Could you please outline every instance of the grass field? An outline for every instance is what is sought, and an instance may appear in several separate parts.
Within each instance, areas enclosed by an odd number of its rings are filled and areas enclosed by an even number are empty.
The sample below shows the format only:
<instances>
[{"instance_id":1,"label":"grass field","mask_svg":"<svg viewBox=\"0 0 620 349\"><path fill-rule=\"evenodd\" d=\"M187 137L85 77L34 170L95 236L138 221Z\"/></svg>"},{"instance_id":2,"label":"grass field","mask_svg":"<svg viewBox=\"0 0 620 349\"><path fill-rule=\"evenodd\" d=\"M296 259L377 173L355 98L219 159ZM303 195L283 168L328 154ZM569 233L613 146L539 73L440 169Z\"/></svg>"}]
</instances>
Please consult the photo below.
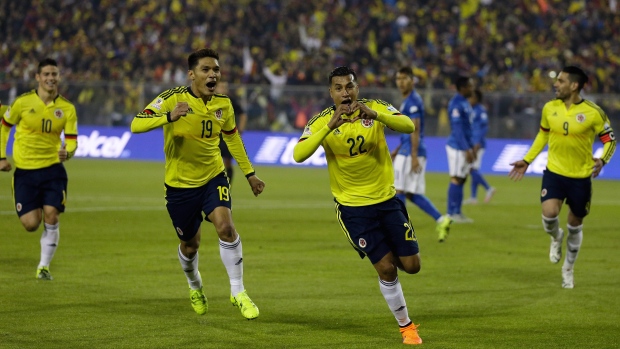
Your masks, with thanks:
<instances>
[{"instance_id":1,"label":"grass field","mask_svg":"<svg viewBox=\"0 0 620 349\"><path fill-rule=\"evenodd\" d=\"M262 313L256 321L246 321L230 303L228 279L219 257L217 238L210 224L204 223L200 267L209 301L209 312L204 316L195 315L189 303L187 285L176 256L177 240L163 203L163 164L75 159L66 164L70 176L68 210L61 218L60 246L51 267L53 282L37 281L34 276L39 257L39 233L25 233L14 213L10 193L10 175L0 173L0 348L404 348L396 323L379 290L376 274L368 260L361 260L350 247L336 222L326 169L257 168L258 175L267 183L266 192L255 199L237 169L233 191L233 213L236 226L243 240L245 269L244 284ZM419 328L424 348L619 348L620 344L620 246L616 219L620 211L620 182L595 181L592 212L586 221L583 246L575 269L575 289L561 289L560 265L548 262L548 236L542 231L538 195L541 178L531 177L514 184L505 177L487 177L499 189L492 203L464 207L464 212L475 220L475 224L454 226L448 240L441 245L436 239L433 221L412 205L408 206L420 244L423 266L419 275L400 275L410 315ZM428 174L427 179L428 197L444 212L448 178L445 174ZM566 225L566 212L561 213L561 225Z\"/></svg>"}]
</instances>

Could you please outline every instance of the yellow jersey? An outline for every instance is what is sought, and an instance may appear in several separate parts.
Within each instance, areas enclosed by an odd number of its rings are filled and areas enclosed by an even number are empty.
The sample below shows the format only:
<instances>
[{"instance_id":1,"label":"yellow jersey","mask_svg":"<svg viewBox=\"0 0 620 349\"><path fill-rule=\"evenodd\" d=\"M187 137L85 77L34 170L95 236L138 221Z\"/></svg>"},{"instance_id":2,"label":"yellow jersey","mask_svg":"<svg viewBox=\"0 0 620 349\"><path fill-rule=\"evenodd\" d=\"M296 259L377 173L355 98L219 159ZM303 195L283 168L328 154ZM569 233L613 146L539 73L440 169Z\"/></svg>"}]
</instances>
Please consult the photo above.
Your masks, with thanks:
<instances>
[{"instance_id":1,"label":"yellow jersey","mask_svg":"<svg viewBox=\"0 0 620 349\"><path fill-rule=\"evenodd\" d=\"M19 96L2 116L2 127L0 139L0 158L6 157L6 148L11 127L16 126L13 147L13 157L16 167L22 169L39 169L48 167L59 162L58 153L62 145L61 135L64 131L65 144L69 157L73 156L77 147L77 118L75 106L59 94L52 102L46 105L38 95L36 89Z\"/></svg>"},{"instance_id":2,"label":"yellow jersey","mask_svg":"<svg viewBox=\"0 0 620 349\"><path fill-rule=\"evenodd\" d=\"M602 109L594 103L584 99L580 102L573 104L567 109L564 102L558 98L545 104L542 111L540 130L532 146L524 158L526 162L531 163L542 150L547 143L549 144L547 168L552 172L569 178L586 178L591 176L594 164L592 151L595 137L598 136L604 144L604 150L601 158L606 164L610 160L615 150L616 142L608 117Z\"/></svg>"},{"instance_id":3,"label":"yellow jersey","mask_svg":"<svg viewBox=\"0 0 620 349\"><path fill-rule=\"evenodd\" d=\"M164 91L156 98L140 113L136 115L132 122L131 127L132 132L137 133L146 132L155 128L163 126L164 140L164 149L166 161L165 168L165 183L171 187L182 188L191 188L200 187L224 171L224 166L219 147L220 133L227 144L231 153L246 176L251 176L254 172L241 138L236 128L234 112L231 101L226 95L215 94L206 104L202 99L195 96L189 87L181 86ZM187 115L174 122L170 122L169 115L174 109L178 102L187 102L189 107Z\"/></svg>"},{"instance_id":4,"label":"yellow jersey","mask_svg":"<svg viewBox=\"0 0 620 349\"><path fill-rule=\"evenodd\" d=\"M393 168L389 150L384 133L385 124L377 120L366 119L357 121L353 123L345 123L332 131L323 139L321 144L324 148L330 179L330 187L332 193L338 203L349 206L366 206L386 201L395 196L394 177ZM335 106L331 106L312 118L307 124L301 137L300 142L317 133L327 125L335 111ZM408 119L390 104L380 100L372 99L361 99L357 101L363 103L380 114L398 115ZM353 118L358 115L358 110L352 117Z\"/></svg>"}]
</instances>

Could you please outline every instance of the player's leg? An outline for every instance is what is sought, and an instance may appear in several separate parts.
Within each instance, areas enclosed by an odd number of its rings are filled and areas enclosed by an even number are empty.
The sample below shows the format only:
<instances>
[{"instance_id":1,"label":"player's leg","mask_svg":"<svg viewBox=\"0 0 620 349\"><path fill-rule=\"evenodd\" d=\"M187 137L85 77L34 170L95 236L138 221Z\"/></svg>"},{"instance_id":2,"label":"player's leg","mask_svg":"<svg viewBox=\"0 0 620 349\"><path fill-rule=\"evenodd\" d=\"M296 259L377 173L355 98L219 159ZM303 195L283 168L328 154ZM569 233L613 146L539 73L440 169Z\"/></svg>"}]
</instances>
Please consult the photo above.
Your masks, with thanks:
<instances>
[{"instance_id":1,"label":"player's leg","mask_svg":"<svg viewBox=\"0 0 620 349\"><path fill-rule=\"evenodd\" d=\"M549 258L552 263L558 263L561 258L561 249L564 232L559 226L559 215L562 204L566 196L565 193L567 189L564 182L565 178L549 171L545 169L543 176L541 194L542 221L544 230L550 237L550 243Z\"/></svg>"},{"instance_id":2,"label":"player's leg","mask_svg":"<svg viewBox=\"0 0 620 349\"><path fill-rule=\"evenodd\" d=\"M43 205L44 219L44 228L40 240L41 251L40 256L40 261L38 265L36 274L39 279L51 280L52 278L49 269L50 265L59 243L59 218L60 212L56 207L48 205Z\"/></svg>"},{"instance_id":3,"label":"player's leg","mask_svg":"<svg viewBox=\"0 0 620 349\"><path fill-rule=\"evenodd\" d=\"M37 170L29 170L15 169L12 185L13 198L15 205L15 209L22 225L29 232L33 232L38 229L42 221L43 214L42 210L43 204L39 180L40 176L37 175Z\"/></svg>"},{"instance_id":4,"label":"player's leg","mask_svg":"<svg viewBox=\"0 0 620 349\"><path fill-rule=\"evenodd\" d=\"M562 272L563 280L562 287L567 288L574 288L574 279L573 274L574 266L580 250L583 238L583 221L585 217L589 212L592 192L591 181L589 177L585 179L571 179L573 190L568 194L567 201L569 208L567 227L568 232L567 241L567 249L565 259L562 268Z\"/></svg>"},{"instance_id":5,"label":"player's leg","mask_svg":"<svg viewBox=\"0 0 620 349\"><path fill-rule=\"evenodd\" d=\"M249 319L256 319L259 315L259 310L249 297L245 289L243 282L243 258L242 243L239 235L236 230L232 219L230 189L228 181L225 176L219 175L213 179L208 183L203 202L203 210L207 215L206 219L212 223L219 238L219 246L221 260L227 271L229 277L231 293L230 299L232 304L238 307L245 318Z\"/></svg>"},{"instance_id":6,"label":"player's leg","mask_svg":"<svg viewBox=\"0 0 620 349\"><path fill-rule=\"evenodd\" d=\"M207 299L203 290L203 285L199 269L199 256L198 252L200 245L201 236L200 225L202 221L200 194L202 188L173 188L166 185L166 206L176 233L180 241L177 252L179 262L188 282L191 304L196 313L202 315L206 313L208 309Z\"/></svg>"},{"instance_id":7,"label":"player's leg","mask_svg":"<svg viewBox=\"0 0 620 349\"><path fill-rule=\"evenodd\" d=\"M407 184L407 175L410 171L411 162L411 158L402 154L398 154L394 159L393 165L395 182L394 183L396 191L396 197L406 204L406 196L405 192Z\"/></svg>"},{"instance_id":8,"label":"player's leg","mask_svg":"<svg viewBox=\"0 0 620 349\"><path fill-rule=\"evenodd\" d=\"M449 167L450 181L448 192L448 213L455 223L471 223L474 221L464 216L461 211L461 207L463 199L463 191L465 180L470 169L470 165L466 161L465 152L446 146Z\"/></svg>"}]
</instances>

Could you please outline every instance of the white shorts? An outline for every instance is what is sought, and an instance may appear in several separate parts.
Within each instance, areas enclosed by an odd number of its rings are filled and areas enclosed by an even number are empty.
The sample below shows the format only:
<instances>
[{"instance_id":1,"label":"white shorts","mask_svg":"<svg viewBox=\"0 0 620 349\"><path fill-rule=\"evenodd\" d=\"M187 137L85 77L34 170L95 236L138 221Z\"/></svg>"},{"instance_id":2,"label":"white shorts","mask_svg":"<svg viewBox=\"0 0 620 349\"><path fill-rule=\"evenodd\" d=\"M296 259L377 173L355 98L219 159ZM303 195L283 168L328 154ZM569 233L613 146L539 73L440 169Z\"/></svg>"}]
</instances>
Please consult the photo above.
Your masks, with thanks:
<instances>
[{"instance_id":1,"label":"white shorts","mask_svg":"<svg viewBox=\"0 0 620 349\"><path fill-rule=\"evenodd\" d=\"M485 149L483 148L479 148L476 155L476 160L473 162L472 167L472 168L477 170L480 169L483 155L484 155Z\"/></svg>"},{"instance_id":2,"label":"white shorts","mask_svg":"<svg viewBox=\"0 0 620 349\"><path fill-rule=\"evenodd\" d=\"M394 162L395 187L397 191L402 191L408 193L423 195L425 194L425 171L427 162L425 157L418 157L418 160L421 167L420 173L411 172L411 161L412 157L399 154L395 157Z\"/></svg>"},{"instance_id":3,"label":"white shorts","mask_svg":"<svg viewBox=\"0 0 620 349\"><path fill-rule=\"evenodd\" d=\"M466 162L466 151L456 149L446 145L446 149L449 168L450 177L465 178L467 177L471 168L471 164Z\"/></svg>"}]
</instances>

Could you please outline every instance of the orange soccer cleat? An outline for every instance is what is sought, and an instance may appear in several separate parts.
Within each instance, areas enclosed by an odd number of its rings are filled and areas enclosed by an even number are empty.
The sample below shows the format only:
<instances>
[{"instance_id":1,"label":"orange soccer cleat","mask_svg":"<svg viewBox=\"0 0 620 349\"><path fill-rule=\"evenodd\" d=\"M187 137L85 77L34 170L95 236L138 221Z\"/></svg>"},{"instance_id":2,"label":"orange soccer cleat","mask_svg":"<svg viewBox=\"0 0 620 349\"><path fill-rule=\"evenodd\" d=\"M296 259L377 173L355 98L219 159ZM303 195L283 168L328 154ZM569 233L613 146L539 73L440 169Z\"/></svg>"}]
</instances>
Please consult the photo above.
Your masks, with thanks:
<instances>
[{"instance_id":1,"label":"orange soccer cleat","mask_svg":"<svg viewBox=\"0 0 620 349\"><path fill-rule=\"evenodd\" d=\"M417 327L420 325L416 325L412 323L408 325L400 328L400 331L402 335L404 344L408 344L413 345L422 344L422 340L419 335L417 329Z\"/></svg>"}]
</instances>

